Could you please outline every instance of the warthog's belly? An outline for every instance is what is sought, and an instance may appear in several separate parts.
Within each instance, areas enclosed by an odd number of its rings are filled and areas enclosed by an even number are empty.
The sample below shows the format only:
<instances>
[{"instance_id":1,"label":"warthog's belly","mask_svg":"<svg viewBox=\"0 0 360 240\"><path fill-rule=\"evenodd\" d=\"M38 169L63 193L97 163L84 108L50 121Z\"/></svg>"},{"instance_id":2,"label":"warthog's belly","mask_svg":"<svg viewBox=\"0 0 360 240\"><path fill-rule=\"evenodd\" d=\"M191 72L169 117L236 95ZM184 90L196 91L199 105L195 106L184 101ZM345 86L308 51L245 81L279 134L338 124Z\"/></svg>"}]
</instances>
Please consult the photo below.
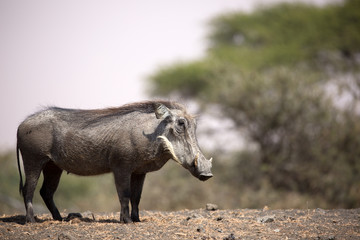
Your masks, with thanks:
<instances>
[{"instance_id":1,"label":"warthog's belly","mask_svg":"<svg viewBox=\"0 0 360 240\"><path fill-rule=\"evenodd\" d=\"M106 160L104 159L97 159L96 157L88 159L81 156L78 156L78 158L70 158L58 159L54 161L56 165L65 171L78 175L86 176L93 175L97 175L106 173L110 172L110 169L108 164Z\"/></svg>"}]
</instances>

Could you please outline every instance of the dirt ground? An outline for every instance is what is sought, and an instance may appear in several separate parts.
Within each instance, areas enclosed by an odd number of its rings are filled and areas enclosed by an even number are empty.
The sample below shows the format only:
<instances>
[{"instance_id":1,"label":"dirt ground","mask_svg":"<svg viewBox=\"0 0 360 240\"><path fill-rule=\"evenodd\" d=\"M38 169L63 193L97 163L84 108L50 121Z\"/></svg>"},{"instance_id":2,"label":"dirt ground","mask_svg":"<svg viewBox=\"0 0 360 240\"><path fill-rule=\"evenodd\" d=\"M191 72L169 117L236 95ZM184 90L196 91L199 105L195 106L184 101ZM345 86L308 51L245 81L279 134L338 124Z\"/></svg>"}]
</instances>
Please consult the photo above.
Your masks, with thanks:
<instances>
[{"instance_id":1,"label":"dirt ground","mask_svg":"<svg viewBox=\"0 0 360 240\"><path fill-rule=\"evenodd\" d=\"M73 216L63 212L62 216L69 216L62 222L52 220L49 214L39 215L36 224L25 224L25 216L0 216L0 239L57 239L61 240L90 239L209 239L225 239L229 240L238 239L319 239L323 240L342 239L360 239L360 209L338 210L325 210L321 209L299 210L294 209L282 210L259 210L249 209L227 210L208 210L204 209L195 210L187 210L171 212L153 211L140 211L141 223L119 224L119 213L99 214L89 212L83 213L79 216Z\"/></svg>"}]
</instances>

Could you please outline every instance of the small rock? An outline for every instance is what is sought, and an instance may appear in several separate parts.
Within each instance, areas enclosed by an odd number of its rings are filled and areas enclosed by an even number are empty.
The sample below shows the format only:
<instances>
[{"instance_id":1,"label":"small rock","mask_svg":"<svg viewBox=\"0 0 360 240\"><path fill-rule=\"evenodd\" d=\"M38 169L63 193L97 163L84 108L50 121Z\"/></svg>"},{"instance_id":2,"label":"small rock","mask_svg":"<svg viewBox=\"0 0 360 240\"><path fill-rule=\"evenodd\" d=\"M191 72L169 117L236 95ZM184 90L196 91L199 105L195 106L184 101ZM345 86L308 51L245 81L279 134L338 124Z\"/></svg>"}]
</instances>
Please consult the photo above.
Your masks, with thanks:
<instances>
[{"instance_id":1,"label":"small rock","mask_svg":"<svg viewBox=\"0 0 360 240\"><path fill-rule=\"evenodd\" d=\"M69 221L70 220L77 218L82 218L82 215L79 213L69 213L66 219L67 220Z\"/></svg>"},{"instance_id":2,"label":"small rock","mask_svg":"<svg viewBox=\"0 0 360 240\"><path fill-rule=\"evenodd\" d=\"M235 240L236 239L233 233L232 233L228 236L223 238L223 240Z\"/></svg>"},{"instance_id":3,"label":"small rock","mask_svg":"<svg viewBox=\"0 0 360 240\"><path fill-rule=\"evenodd\" d=\"M215 204L208 203L207 205L206 203L206 210L210 211L214 211L218 210L218 206Z\"/></svg>"},{"instance_id":4,"label":"small rock","mask_svg":"<svg viewBox=\"0 0 360 240\"><path fill-rule=\"evenodd\" d=\"M75 238L74 237L70 235L65 233L62 233L58 235L58 240L75 240Z\"/></svg>"},{"instance_id":5,"label":"small rock","mask_svg":"<svg viewBox=\"0 0 360 240\"><path fill-rule=\"evenodd\" d=\"M269 223L274 221L275 217L275 215L266 215L268 216L259 217L257 218L257 222L262 223Z\"/></svg>"},{"instance_id":6,"label":"small rock","mask_svg":"<svg viewBox=\"0 0 360 240\"><path fill-rule=\"evenodd\" d=\"M196 230L198 231L196 232L205 232L205 230L203 226L201 225L199 225Z\"/></svg>"},{"instance_id":7,"label":"small rock","mask_svg":"<svg viewBox=\"0 0 360 240\"><path fill-rule=\"evenodd\" d=\"M195 213L190 217L194 219L197 218L201 218L203 217L199 214Z\"/></svg>"},{"instance_id":8,"label":"small rock","mask_svg":"<svg viewBox=\"0 0 360 240\"><path fill-rule=\"evenodd\" d=\"M220 216L215 219L218 221L220 221L224 219L222 218L224 217Z\"/></svg>"},{"instance_id":9,"label":"small rock","mask_svg":"<svg viewBox=\"0 0 360 240\"><path fill-rule=\"evenodd\" d=\"M188 221L192 219L200 218L204 217L199 214L195 213L191 216L188 216L186 219L186 221Z\"/></svg>"}]
</instances>

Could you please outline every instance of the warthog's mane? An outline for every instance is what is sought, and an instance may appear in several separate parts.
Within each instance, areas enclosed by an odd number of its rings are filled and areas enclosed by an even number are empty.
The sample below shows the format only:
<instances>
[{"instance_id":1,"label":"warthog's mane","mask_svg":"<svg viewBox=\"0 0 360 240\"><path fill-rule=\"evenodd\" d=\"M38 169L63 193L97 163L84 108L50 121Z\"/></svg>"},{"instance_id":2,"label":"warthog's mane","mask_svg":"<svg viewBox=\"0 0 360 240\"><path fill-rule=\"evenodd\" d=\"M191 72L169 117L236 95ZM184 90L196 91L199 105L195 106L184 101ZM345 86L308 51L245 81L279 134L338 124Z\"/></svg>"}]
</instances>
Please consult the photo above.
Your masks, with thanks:
<instances>
[{"instance_id":1,"label":"warthog's mane","mask_svg":"<svg viewBox=\"0 0 360 240\"><path fill-rule=\"evenodd\" d=\"M113 107L101 109L93 109L89 110L75 109L67 109L63 108L53 107L47 108L54 111L63 113L62 117L70 121L75 122L81 122L87 126L101 122L107 119L112 119L112 117L118 117L126 115L134 112L147 113L154 113L156 108L156 104L160 103L170 109L174 109L182 111L186 117L191 118L191 116L187 114L184 106L176 102L170 101L158 100L160 101L148 101L126 104L122 106L118 107Z\"/></svg>"}]
</instances>

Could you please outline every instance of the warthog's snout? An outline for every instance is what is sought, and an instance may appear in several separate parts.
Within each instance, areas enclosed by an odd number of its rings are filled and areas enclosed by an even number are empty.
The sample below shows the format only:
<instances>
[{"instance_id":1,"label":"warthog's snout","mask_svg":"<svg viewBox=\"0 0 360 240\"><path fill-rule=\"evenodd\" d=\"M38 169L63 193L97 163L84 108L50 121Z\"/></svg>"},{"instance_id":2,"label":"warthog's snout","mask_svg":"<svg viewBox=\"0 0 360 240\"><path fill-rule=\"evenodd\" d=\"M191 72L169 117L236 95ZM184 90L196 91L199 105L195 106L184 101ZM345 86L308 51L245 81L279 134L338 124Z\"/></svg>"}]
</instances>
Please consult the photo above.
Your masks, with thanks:
<instances>
[{"instance_id":1,"label":"warthog's snout","mask_svg":"<svg viewBox=\"0 0 360 240\"><path fill-rule=\"evenodd\" d=\"M211 173L207 173L205 174L200 174L199 179L199 180L204 181L205 181L211 178L212 176L213 178L213 174Z\"/></svg>"}]
</instances>

